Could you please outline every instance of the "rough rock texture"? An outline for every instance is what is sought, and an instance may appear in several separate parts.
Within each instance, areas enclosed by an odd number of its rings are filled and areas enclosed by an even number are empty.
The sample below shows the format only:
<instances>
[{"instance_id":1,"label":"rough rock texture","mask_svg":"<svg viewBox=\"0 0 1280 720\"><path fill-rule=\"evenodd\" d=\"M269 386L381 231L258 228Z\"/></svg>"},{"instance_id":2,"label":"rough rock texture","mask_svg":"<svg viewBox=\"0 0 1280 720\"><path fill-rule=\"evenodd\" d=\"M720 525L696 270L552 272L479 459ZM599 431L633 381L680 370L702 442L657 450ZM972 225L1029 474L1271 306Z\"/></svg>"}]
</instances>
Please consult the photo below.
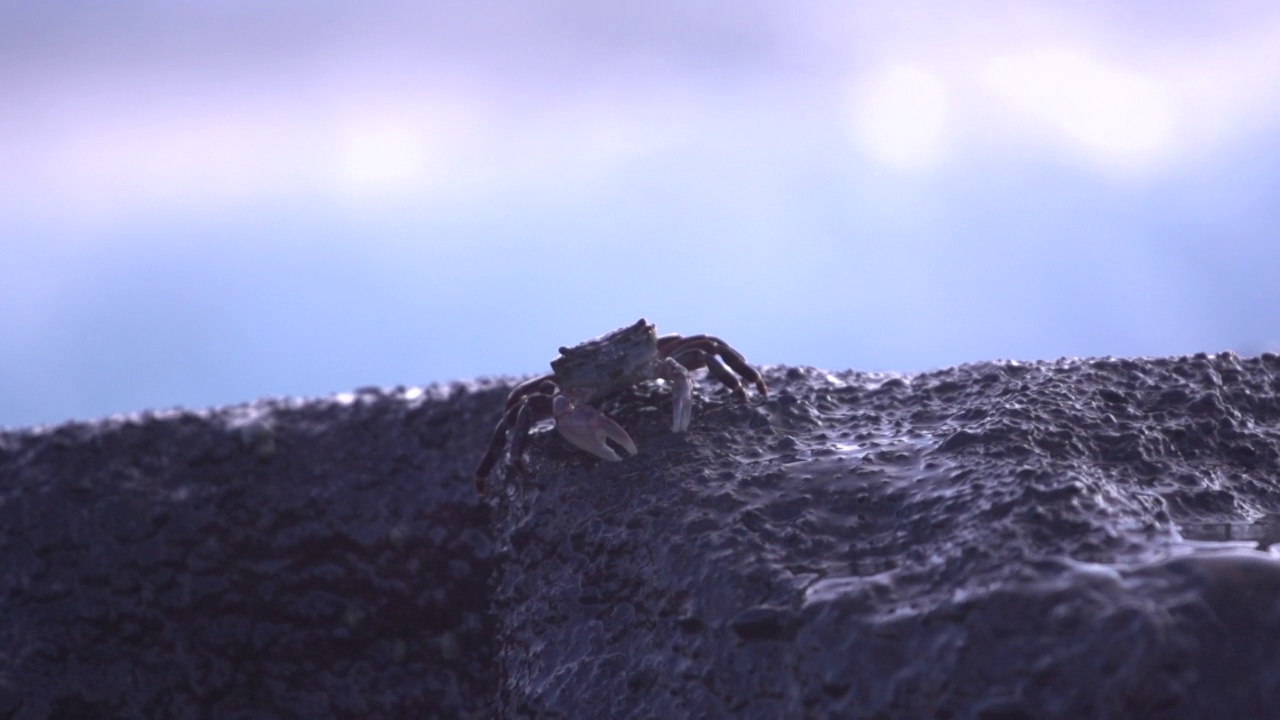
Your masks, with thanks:
<instances>
[{"instance_id":1,"label":"rough rock texture","mask_svg":"<svg viewBox=\"0 0 1280 720\"><path fill-rule=\"evenodd\" d=\"M498 507L500 714L505 717L754 717L980 718L1273 717L1280 694L1280 559L1242 547L1213 550L1184 542L1178 524L1252 520L1280 506L1280 358L1243 360L1229 355L1172 360L981 364L904 378L798 369L769 373L774 399L756 408L723 402L723 391L701 406L687 437L668 433L666 394L650 390L605 406L636 438L641 456L615 465L584 457L550 434L531 446L536 475Z\"/></svg>"},{"instance_id":2,"label":"rough rock texture","mask_svg":"<svg viewBox=\"0 0 1280 720\"><path fill-rule=\"evenodd\" d=\"M454 386L423 391L364 391L320 402L265 402L206 413L167 413L0 434L0 718L433 718L483 717L496 683L488 585L494 556L487 511L475 498L470 471L507 388Z\"/></svg>"},{"instance_id":3,"label":"rough rock texture","mask_svg":"<svg viewBox=\"0 0 1280 720\"><path fill-rule=\"evenodd\" d=\"M255 405L208 413L116 420L0 435L0 717L751 717L980 718L1273 717L1280 690L1280 558L1267 549L1280 503L1280 358L1224 355L1171 359L985 363L907 377L773 367L767 404L739 405L711 382L702 383L690 433L671 434L669 391L645 385L601 405L636 439L641 455L610 464L586 455L548 431L529 442L526 477L494 475L492 496L482 504L472 495L470 473L500 408L504 385L434 388L424 394L371 391L320 403Z\"/></svg>"}]
</instances>

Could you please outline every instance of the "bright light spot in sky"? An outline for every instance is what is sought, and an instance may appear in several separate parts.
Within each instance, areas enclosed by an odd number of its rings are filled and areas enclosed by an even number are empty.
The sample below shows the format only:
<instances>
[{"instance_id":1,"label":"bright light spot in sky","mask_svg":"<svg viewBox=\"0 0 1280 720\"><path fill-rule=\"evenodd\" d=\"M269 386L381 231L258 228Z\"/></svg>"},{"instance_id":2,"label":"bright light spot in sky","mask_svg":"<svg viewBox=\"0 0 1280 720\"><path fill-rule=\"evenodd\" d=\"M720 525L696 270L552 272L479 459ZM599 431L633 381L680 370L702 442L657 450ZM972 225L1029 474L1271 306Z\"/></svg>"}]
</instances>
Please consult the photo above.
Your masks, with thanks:
<instances>
[{"instance_id":1,"label":"bright light spot in sky","mask_svg":"<svg viewBox=\"0 0 1280 720\"><path fill-rule=\"evenodd\" d=\"M412 184L423 176L427 163L427 152L421 133L407 126L388 126L365 128L349 137L340 151L341 179L346 187L357 194L393 192Z\"/></svg>"},{"instance_id":2,"label":"bright light spot in sky","mask_svg":"<svg viewBox=\"0 0 1280 720\"><path fill-rule=\"evenodd\" d=\"M856 93L853 109L853 129L857 143L874 160L894 169L904 171L921 171L933 167L942 159L945 144L948 103L947 90L939 76L924 70L906 65L878 69Z\"/></svg>"},{"instance_id":3,"label":"bright light spot in sky","mask_svg":"<svg viewBox=\"0 0 1280 720\"><path fill-rule=\"evenodd\" d=\"M1072 51L1054 50L1005 56L990 62L981 78L991 92L1017 110L1052 128L1065 138L1105 162L1126 165L1150 163L1173 149L1174 107L1168 96L1155 81L1139 73L1128 71Z\"/></svg>"}]
</instances>

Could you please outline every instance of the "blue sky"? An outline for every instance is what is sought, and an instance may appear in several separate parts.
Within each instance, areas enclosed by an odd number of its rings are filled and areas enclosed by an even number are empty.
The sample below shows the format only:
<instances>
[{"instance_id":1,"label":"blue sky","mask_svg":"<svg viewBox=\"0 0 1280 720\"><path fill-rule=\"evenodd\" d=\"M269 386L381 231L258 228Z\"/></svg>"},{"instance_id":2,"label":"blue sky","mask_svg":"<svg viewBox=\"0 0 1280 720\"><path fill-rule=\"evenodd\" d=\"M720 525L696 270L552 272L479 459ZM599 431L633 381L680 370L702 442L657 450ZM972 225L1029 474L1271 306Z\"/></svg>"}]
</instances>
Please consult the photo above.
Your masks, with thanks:
<instances>
[{"instance_id":1,"label":"blue sky","mask_svg":"<svg viewBox=\"0 0 1280 720\"><path fill-rule=\"evenodd\" d=\"M558 348L647 316L664 332L717 333L758 363L911 371L985 359L1277 350L1280 180L1280 8L1271 3L858 3L535 3L116 2L108 5L60 2L0 4L0 423L3 427L173 407L203 407L285 395L320 396L368 385L393 386L542 371Z\"/></svg>"}]
</instances>

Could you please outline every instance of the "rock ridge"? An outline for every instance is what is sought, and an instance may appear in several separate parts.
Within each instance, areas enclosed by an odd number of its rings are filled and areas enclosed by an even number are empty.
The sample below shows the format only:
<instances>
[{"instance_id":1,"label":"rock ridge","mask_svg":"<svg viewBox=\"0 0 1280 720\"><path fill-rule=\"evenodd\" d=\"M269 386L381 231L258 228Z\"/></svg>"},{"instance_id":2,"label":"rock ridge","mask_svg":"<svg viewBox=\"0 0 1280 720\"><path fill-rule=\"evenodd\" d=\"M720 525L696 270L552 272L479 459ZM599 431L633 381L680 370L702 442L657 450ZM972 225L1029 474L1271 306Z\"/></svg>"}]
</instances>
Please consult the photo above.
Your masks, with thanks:
<instances>
[{"instance_id":1,"label":"rock ridge","mask_svg":"<svg viewBox=\"0 0 1280 720\"><path fill-rule=\"evenodd\" d=\"M670 433L670 394L660 385L641 385L601 405L633 436L641 454L613 464L588 456L547 430L533 433L522 478L496 472L488 498L475 496L471 476L512 380L358 391L316 401L270 400L200 412L172 411L0 433L0 648L0 718L107 717L746 717L987 718L1266 717L1280 695L1280 559L1272 549L1280 504L1280 357L1221 354L1174 358L988 362L911 375L765 367L771 399L742 405L709 380L698 383L690 432Z\"/></svg>"}]
</instances>

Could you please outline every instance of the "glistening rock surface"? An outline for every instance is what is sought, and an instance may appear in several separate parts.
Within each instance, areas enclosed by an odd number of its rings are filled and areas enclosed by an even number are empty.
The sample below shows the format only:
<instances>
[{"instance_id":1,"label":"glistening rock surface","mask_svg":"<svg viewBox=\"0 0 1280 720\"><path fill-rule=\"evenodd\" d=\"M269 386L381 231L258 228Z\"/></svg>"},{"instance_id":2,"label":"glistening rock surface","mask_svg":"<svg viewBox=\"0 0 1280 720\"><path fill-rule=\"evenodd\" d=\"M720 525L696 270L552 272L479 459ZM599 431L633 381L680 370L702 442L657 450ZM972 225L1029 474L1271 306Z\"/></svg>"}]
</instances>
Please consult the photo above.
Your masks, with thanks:
<instances>
[{"instance_id":1,"label":"glistening rock surface","mask_svg":"<svg viewBox=\"0 0 1280 720\"><path fill-rule=\"evenodd\" d=\"M1280 562L1274 554L1228 544L1219 549L1187 543L1180 528L1255 521L1280 507L1280 360L1272 355L1246 360L1229 354L1169 360L1114 360L979 364L904 378L792 368L768 373L774 396L766 406L732 405L719 390L700 406L687 436L668 433L666 394L652 389L604 407L630 429L642 454L619 464L603 463L573 450L551 433L530 444L535 476L499 503L498 610L502 717L568 717L1164 718L1273 717L1280 687Z\"/></svg>"},{"instance_id":2,"label":"glistening rock surface","mask_svg":"<svg viewBox=\"0 0 1280 720\"><path fill-rule=\"evenodd\" d=\"M599 462L546 431L530 439L527 477L493 477L493 495L482 504L472 495L470 473L500 408L504 386L431 388L426 394L371 391L333 400L104 421L0 435L0 717L490 717L858 717L879 718L1270 717L1280 692L1280 559L1255 543L1190 541L1189 535L1258 536L1280 504L1280 358L1225 355L1171 359L985 363L906 377L774 367L766 405L738 405L709 381L701 384L690 433L670 434L668 390L647 385L603 405L634 437L642 454L619 463Z\"/></svg>"}]
</instances>

